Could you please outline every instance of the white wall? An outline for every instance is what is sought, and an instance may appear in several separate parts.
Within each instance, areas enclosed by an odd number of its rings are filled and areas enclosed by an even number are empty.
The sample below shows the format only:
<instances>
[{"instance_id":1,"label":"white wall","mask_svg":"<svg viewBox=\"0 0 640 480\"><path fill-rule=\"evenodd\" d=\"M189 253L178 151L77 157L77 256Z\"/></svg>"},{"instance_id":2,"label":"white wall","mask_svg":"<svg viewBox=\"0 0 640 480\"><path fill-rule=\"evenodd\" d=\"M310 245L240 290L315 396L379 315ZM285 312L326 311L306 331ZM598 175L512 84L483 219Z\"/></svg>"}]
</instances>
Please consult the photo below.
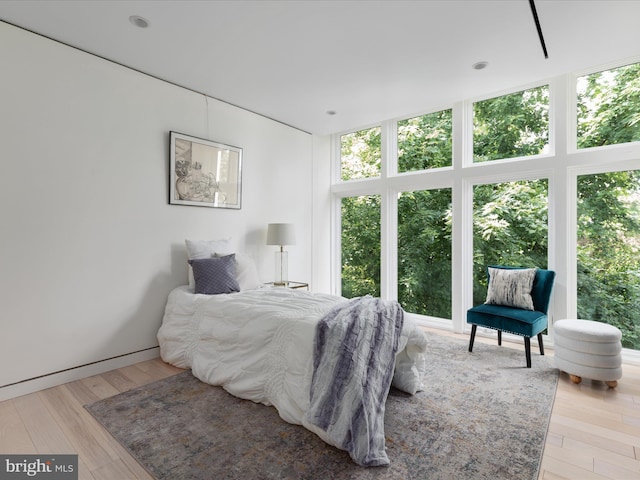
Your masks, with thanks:
<instances>
[{"instance_id":1,"label":"white wall","mask_svg":"<svg viewBox=\"0 0 640 480\"><path fill-rule=\"evenodd\" d=\"M263 281L272 280L274 247L264 245L268 222L295 222L298 244L290 248L290 279L311 280L313 139L310 135L243 110L159 80L0 22L0 220L0 389L36 377L157 346L156 336L169 290L187 280L184 238L211 239L232 236L237 248L256 258ZM232 210L168 205L168 146L170 130L244 148L242 210Z\"/></svg>"}]
</instances>

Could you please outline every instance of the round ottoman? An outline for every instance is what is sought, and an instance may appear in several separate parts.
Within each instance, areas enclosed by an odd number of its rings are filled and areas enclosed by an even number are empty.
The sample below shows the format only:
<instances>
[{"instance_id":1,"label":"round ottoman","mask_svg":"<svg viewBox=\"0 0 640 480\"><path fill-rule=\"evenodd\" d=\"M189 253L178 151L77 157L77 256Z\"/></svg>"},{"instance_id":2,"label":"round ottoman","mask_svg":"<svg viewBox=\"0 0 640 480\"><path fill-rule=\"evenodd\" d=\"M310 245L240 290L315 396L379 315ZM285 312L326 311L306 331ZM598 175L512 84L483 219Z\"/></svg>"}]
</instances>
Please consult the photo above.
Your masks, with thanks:
<instances>
[{"instance_id":1,"label":"round ottoman","mask_svg":"<svg viewBox=\"0 0 640 480\"><path fill-rule=\"evenodd\" d=\"M611 325L596 321L573 319L565 319L554 322L554 352L555 364L557 368L569 374L573 383L580 383L583 377L603 381L611 388L617 387L617 380L622 377L621 358L621 333L619 329Z\"/></svg>"}]
</instances>

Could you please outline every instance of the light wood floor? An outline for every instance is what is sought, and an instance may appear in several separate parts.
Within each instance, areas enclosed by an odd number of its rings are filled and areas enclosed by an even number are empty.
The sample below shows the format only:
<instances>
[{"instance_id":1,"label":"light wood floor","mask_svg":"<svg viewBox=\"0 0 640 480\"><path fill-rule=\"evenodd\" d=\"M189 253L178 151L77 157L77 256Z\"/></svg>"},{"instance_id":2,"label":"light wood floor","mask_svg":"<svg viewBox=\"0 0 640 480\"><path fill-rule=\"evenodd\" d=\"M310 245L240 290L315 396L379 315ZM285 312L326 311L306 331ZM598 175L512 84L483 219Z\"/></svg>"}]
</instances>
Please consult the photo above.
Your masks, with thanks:
<instances>
[{"instance_id":1,"label":"light wood floor","mask_svg":"<svg viewBox=\"0 0 640 480\"><path fill-rule=\"evenodd\" d=\"M79 457L79 479L99 480L151 479L150 475L84 410L83 405L181 372L158 359L148 361L13 399L0 402L0 454L52 454L77 453ZM561 375L555 400L542 462L539 480L574 479L580 480L601 479L640 479L640 367L624 365L622 378L617 388L609 389L602 383L585 380L579 385L572 384L566 374ZM503 347L523 349L522 345L503 343ZM478 338L477 341L496 341Z\"/></svg>"}]
</instances>

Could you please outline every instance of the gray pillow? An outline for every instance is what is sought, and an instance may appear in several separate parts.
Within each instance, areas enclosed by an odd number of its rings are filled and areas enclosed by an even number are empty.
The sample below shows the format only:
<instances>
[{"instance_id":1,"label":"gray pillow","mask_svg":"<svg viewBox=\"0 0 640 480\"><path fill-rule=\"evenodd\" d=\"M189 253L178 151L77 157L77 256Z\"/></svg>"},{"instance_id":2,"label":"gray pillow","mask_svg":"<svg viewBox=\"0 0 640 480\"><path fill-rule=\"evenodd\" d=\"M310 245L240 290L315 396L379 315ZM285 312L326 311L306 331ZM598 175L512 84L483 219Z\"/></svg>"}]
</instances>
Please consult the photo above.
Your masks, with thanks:
<instances>
[{"instance_id":1,"label":"gray pillow","mask_svg":"<svg viewBox=\"0 0 640 480\"><path fill-rule=\"evenodd\" d=\"M210 258L189 260L189 264L192 266L195 283L195 294L223 294L237 292L241 291L236 277L235 254L225 256Z\"/></svg>"},{"instance_id":2,"label":"gray pillow","mask_svg":"<svg viewBox=\"0 0 640 480\"><path fill-rule=\"evenodd\" d=\"M537 268L523 269L505 269L489 267L489 283L487 295L485 303L490 304L508 306L529 310L534 310L533 299L532 301L531 292L536 273Z\"/></svg>"}]
</instances>

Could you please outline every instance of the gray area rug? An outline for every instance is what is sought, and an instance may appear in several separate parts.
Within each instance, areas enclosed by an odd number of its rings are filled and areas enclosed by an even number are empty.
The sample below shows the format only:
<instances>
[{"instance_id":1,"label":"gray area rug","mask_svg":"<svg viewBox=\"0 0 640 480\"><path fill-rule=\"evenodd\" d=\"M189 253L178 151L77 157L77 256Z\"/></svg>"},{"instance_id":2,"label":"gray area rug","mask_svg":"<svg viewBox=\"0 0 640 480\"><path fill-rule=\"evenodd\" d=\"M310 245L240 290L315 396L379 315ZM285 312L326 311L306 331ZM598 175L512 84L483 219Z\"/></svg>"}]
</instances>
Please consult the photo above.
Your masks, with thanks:
<instances>
[{"instance_id":1,"label":"gray area rug","mask_svg":"<svg viewBox=\"0 0 640 480\"><path fill-rule=\"evenodd\" d=\"M348 454L326 444L301 426L291 425L281 420L274 408L235 398L221 388L207 385L185 372L86 406L90 413L157 479L350 479L355 480L382 479L447 479L536 479L559 375L548 358L533 354L531 370L526 368L524 351L475 342L473 353L468 353L466 341L429 333L429 373L425 382L426 390L412 397L392 388L386 404L385 424L387 452L391 462L390 467L362 468L353 463Z\"/></svg>"}]
</instances>

